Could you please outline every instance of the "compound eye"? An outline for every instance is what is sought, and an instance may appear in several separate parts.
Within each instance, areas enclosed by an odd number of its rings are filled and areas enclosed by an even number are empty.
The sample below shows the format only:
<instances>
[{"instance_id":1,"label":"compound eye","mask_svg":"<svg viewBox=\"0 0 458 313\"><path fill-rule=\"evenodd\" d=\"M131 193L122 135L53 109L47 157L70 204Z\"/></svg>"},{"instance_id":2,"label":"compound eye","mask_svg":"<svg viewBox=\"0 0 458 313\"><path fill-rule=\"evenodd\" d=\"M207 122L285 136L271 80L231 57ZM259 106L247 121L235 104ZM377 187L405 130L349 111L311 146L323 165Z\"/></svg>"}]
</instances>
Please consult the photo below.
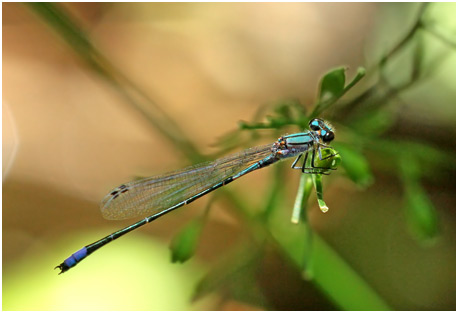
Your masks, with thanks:
<instances>
[{"instance_id":1,"label":"compound eye","mask_svg":"<svg viewBox=\"0 0 458 313\"><path fill-rule=\"evenodd\" d=\"M309 123L309 128L313 131L317 131L321 129L321 125L322 121L321 120L316 118L316 119L311 120Z\"/></svg>"},{"instance_id":2,"label":"compound eye","mask_svg":"<svg viewBox=\"0 0 458 313\"><path fill-rule=\"evenodd\" d=\"M331 131L327 132L323 137L323 141L326 142L331 142L334 138L334 133Z\"/></svg>"}]
</instances>

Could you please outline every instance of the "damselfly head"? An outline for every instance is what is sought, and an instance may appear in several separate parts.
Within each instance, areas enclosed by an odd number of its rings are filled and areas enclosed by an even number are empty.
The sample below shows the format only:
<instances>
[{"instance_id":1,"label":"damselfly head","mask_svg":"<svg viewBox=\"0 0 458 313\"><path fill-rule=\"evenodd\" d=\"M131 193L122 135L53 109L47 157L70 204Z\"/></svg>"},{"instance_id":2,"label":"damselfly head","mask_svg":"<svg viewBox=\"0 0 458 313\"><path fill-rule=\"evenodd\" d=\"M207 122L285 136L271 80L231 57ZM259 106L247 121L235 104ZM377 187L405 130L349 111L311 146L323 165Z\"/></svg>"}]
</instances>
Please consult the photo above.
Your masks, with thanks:
<instances>
[{"instance_id":1,"label":"damselfly head","mask_svg":"<svg viewBox=\"0 0 458 313\"><path fill-rule=\"evenodd\" d=\"M334 132L333 128L331 124L321 119L317 118L315 118L309 122L309 126L311 130L317 133L324 143L328 143L332 141L334 138Z\"/></svg>"}]
</instances>

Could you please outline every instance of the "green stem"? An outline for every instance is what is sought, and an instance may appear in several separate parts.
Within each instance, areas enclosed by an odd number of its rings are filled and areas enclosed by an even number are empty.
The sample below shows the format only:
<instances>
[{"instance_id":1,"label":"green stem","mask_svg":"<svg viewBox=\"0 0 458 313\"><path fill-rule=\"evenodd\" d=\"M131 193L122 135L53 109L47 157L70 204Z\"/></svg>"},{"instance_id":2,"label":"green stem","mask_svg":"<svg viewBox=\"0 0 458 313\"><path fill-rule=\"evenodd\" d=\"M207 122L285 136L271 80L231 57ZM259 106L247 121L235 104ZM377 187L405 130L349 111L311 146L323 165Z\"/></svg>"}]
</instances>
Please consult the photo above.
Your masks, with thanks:
<instances>
[{"instance_id":1,"label":"green stem","mask_svg":"<svg viewBox=\"0 0 458 313\"><path fill-rule=\"evenodd\" d=\"M312 283L318 286L328 298L336 304L340 309L347 310L377 310L381 311L392 310L389 306L369 285L362 277L347 264L345 260L324 241L318 234L314 233L312 239L313 250L311 256L306 256L309 262L305 265L311 266L313 274L310 278ZM297 258L297 252L289 249L282 243L280 238L274 235L277 232L275 223L265 224L262 219L256 218L249 214L250 210L238 197L226 190L219 191L235 205L233 207L242 220L247 224L253 238L260 244L264 244L267 238L276 247L283 252L289 262L300 272L304 273L304 262L303 258Z\"/></svg>"},{"instance_id":2,"label":"green stem","mask_svg":"<svg viewBox=\"0 0 458 313\"><path fill-rule=\"evenodd\" d=\"M62 40L68 44L80 58L88 64L89 68L93 70L109 83L118 92L126 99L128 103L146 119L150 125L167 138L180 151L193 161L202 161L202 155L192 143L180 126L171 118L167 114L167 113L120 71L101 53L96 48L89 37L76 20L62 7L53 3L27 3L26 5L34 12L58 34Z\"/></svg>"},{"instance_id":3,"label":"green stem","mask_svg":"<svg viewBox=\"0 0 458 313\"><path fill-rule=\"evenodd\" d=\"M292 223L297 224L299 223L302 210L305 214L306 213L307 205L307 201L311 193L312 187L312 183L310 175L303 174L301 176L297 194L293 209L291 220Z\"/></svg>"},{"instance_id":4,"label":"green stem","mask_svg":"<svg viewBox=\"0 0 458 313\"><path fill-rule=\"evenodd\" d=\"M329 209L326 204L323 198L322 179L321 180L322 176L321 174L312 174L312 180L316 191L317 199L320 210L324 213L328 212Z\"/></svg>"}]
</instances>

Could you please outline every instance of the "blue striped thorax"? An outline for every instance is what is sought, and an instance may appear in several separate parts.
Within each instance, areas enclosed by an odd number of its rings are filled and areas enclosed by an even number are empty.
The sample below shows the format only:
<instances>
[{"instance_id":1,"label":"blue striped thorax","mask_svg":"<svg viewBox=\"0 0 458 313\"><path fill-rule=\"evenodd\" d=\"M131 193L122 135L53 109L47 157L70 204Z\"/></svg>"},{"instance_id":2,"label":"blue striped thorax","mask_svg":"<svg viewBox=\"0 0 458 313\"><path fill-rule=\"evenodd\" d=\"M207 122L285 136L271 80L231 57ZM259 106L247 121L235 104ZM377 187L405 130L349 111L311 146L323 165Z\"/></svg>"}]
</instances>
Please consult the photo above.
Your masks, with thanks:
<instances>
[{"instance_id":1,"label":"blue striped thorax","mask_svg":"<svg viewBox=\"0 0 458 313\"><path fill-rule=\"evenodd\" d=\"M316 140L315 135L311 132L307 132L305 133L299 133L283 136L278 139L272 146L272 152L279 158L284 158L291 157L295 155L299 154L309 149L313 146L313 142Z\"/></svg>"},{"instance_id":2,"label":"blue striped thorax","mask_svg":"<svg viewBox=\"0 0 458 313\"><path fill-rule=\"evenodd\" d=\"M272 145L272 152L279 158L291 157L306 151L312 148L317 148L317 146L327 146L334 138L334 134L332 126L329 123L317 118L310 121L309 126L311 131L282 136Z\"/></svg>"}]
</instances>

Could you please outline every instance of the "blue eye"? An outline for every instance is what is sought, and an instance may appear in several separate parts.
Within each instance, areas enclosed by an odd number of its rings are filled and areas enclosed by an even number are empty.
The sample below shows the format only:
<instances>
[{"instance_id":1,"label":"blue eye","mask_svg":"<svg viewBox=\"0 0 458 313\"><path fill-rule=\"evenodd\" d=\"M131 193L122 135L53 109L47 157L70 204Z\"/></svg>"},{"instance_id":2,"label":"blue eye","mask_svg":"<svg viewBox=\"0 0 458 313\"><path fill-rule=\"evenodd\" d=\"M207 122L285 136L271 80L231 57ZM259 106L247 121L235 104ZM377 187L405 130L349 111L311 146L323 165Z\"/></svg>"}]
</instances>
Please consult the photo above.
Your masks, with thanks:
<instances>
[{"instance_id":1,"label":"blue eye","mask_svg":"<svg viewBox=\"0 0 458 313\"><path fill-rule=\"evenodd\" d=\"M311 120L309 124L309 128L313 131L317 131L321 129L321 124L320 126L321 120L317 119L312 119L314 120Z\"/></svg>"}]
</instances>

